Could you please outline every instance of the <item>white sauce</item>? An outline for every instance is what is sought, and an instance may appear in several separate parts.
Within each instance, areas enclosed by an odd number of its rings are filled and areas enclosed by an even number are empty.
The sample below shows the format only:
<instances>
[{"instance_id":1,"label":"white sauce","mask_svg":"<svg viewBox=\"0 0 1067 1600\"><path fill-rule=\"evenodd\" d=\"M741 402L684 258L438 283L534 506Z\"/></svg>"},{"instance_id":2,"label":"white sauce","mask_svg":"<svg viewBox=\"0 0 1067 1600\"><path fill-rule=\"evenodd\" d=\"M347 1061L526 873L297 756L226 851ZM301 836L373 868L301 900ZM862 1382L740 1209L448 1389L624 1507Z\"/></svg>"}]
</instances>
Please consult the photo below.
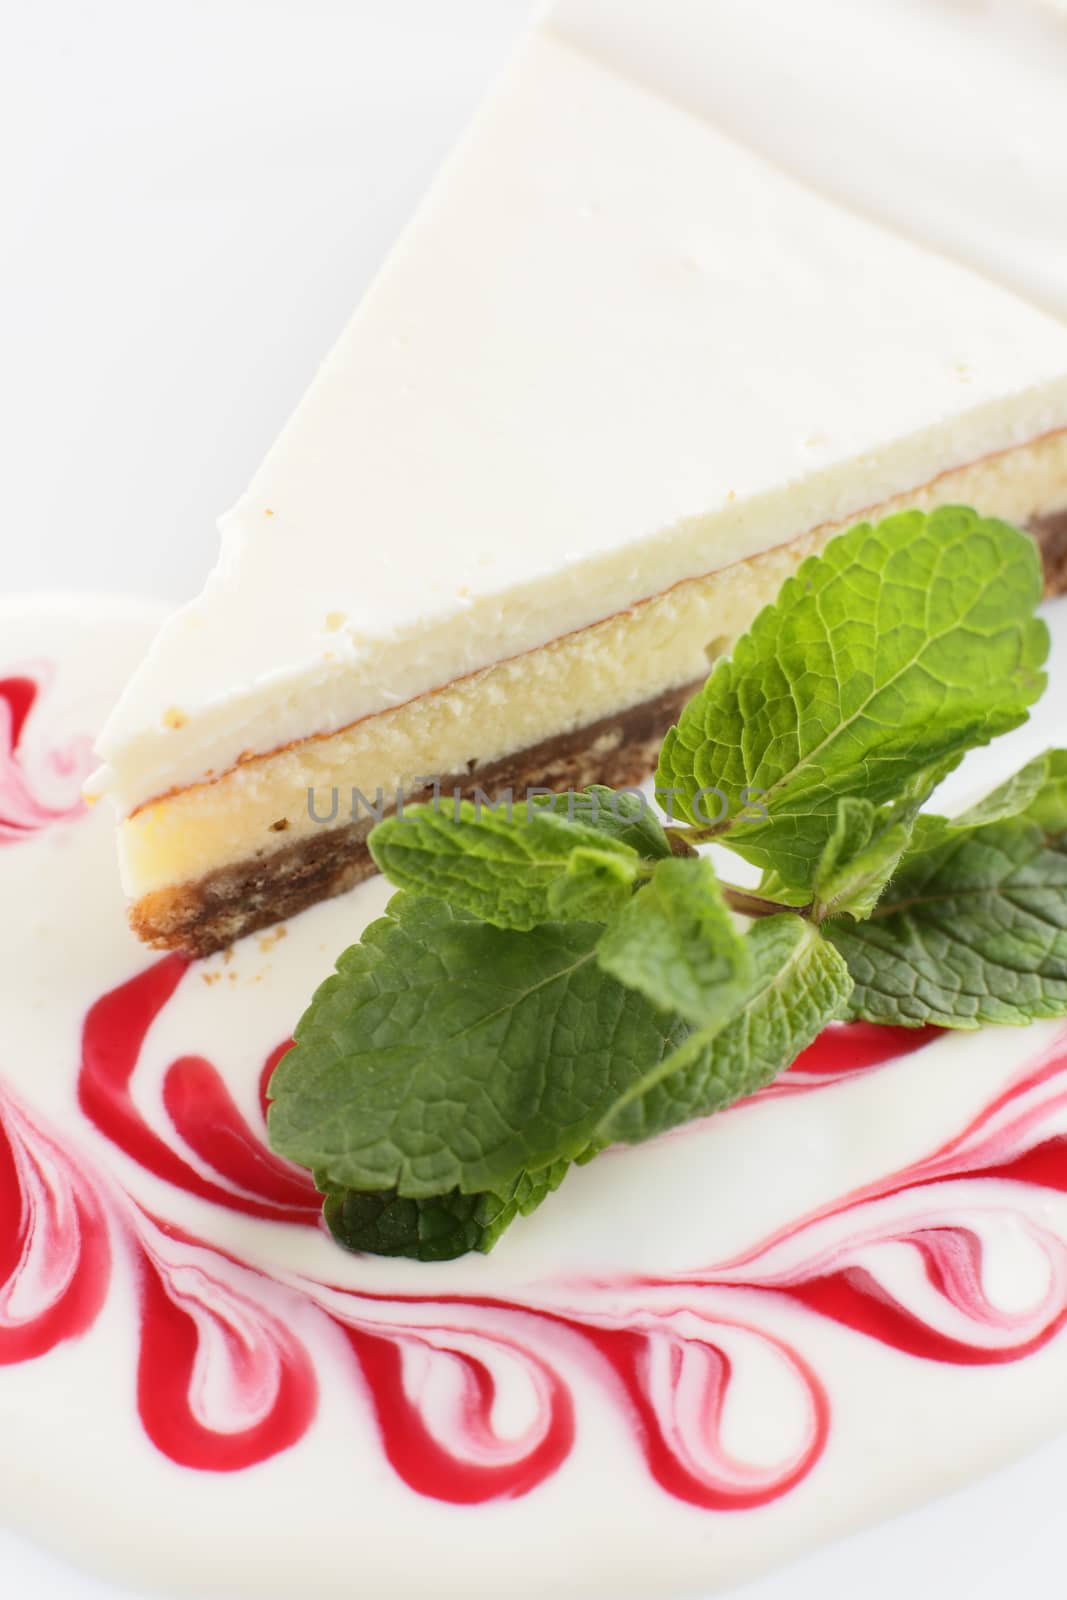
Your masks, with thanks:
<instances>
[{"instance_id":1,"label":"white sauce","mask_svg":"<svg viewBox=\"0 0 1067 1600\"><path fill-rule=\"evenodd\" d=\"M1005 1461L1067 1423L1067 1340L1049 1332L1067 1307L1067 1195L1037 1184L970 1175L1067 1133L1067 1037L1057 1024L948 1037L892 1062L810 1088L807 1080L648 1147L601 1157L510 1233L492 1255L433 1266L347 1256L313 1228L249 1217L156 1176L78 1105L81 1029L89 1006L158 962L126 931L108 817L102 810L1 845L0 1125L21 1151L20 1195L35 1208L22 1262L4 1278L11 1224L0 1160L0 1495L6 1521L87 1566L136 1584L233 1595L619 1595L723 1586ZM130 1107L201 1180L232 1191L226 1160L207 1161L183 1141L162 1096L179 1057L216 1064L242 1115L261 1138L256 1082L267 1055L286 1037L314 986L388 896L377 881L291 922L283 939L255 938L188 971L157 1015L136 1058ZM29 770L35 797L58 807L72 781L48 753L95 726L152 629L153 617L103 601L2 614L1 681L30 662L57 664L6 764L0 701L0 795ZM918 1338L952 1340L958 1352L1031 1355L982 1365L920 1358L845 1325L784 1292L846 1268L880 1287L854 1299L865 1317L889 1298ZM502 1475L532 1468L526 1494L460 1506L412 1488L384 1448L374 1400L408 1418L391 1443L399 1455L417 1422L462 1471ZM103 1236L112 1257L105 1298L83 1334L32 1359L11 1360L12 1338L43 1326ZM277 1430L278 1391L289 1383L292 1445L238 1471L199 1470L169 1458L178 1425L191 1450L241 1449L257 1427ZM402 1384L360 1372L342 1324L373 1334L387 1361L399 1349ZM627 1333L643 1336L632 1369L666 1484L658 1480L622 1381ZM176 1329L197 1332L188 1377L157 1417L162 1383L182 1374L181 1351L157 1342ZM497 1384L493 1404L478 1423L463 1355L483 1362ZM749 1510L713 1509L678 1498L682 1481L705 1495L773 1497ZM539 1455L566 1405L573 1407L573 1441L547 1468ZM295 1423L300 1384L318 1389L314 1417ZM177 1120L199 1131L196 1094ZM152 1378L138 1408L138 1362ZM169 1310L153 1323L152 1292Z\"/></svg>"}]
</instances>

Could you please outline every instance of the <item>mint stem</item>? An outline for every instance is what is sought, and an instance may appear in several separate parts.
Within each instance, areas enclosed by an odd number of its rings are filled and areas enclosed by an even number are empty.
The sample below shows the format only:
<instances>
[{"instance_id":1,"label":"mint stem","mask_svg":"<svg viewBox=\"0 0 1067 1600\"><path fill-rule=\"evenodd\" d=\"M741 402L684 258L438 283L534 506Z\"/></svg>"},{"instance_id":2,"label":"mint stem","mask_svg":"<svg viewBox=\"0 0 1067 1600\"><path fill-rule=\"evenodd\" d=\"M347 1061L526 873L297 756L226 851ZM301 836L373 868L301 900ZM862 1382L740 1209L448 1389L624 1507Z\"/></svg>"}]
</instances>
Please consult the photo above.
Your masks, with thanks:
<instances>
[{"instance_id":1,"label":"mint stem","mask_svg":"<svg viewBox=\"0 0 1067 1600\"><path fill-rule=\"evenodd\" d=\"M807 917L811 911L811 906L796 906L775 901L732 885L721 884L723 897L731 909L739 914L752 918L767 917L787 913Z\"/></svg>"},{"instance_id":2,"label":"mint stem","mask_svg":"<svg viewBox=\"0 0 1067 1600\"><path fill-rule=\"evenodd\" d=\"M699 827L687 825L667 826L664 831L674 854L678 856L695 856L697 852L696 846L710 842L727 831L731 825L730 819L726 819L721 822Z\"/></svg>"},{"instance_id":3,"label":"mint stem","mask_svg":"<svg viewBox=\"0 0 1067 1600\"><path fill-rule=\"evenodd\" d=\"M812 909L811 905L799 907L778 902L730 884L721 884L723 897L732 911L751 918L767 917L787 912L807 917ZM673 854L679 857L696 857L698 853L695 845L724 830L721 824L712 828L700 829L686 826L668 827L664 830Z\"/></svg>"}]
</instances>

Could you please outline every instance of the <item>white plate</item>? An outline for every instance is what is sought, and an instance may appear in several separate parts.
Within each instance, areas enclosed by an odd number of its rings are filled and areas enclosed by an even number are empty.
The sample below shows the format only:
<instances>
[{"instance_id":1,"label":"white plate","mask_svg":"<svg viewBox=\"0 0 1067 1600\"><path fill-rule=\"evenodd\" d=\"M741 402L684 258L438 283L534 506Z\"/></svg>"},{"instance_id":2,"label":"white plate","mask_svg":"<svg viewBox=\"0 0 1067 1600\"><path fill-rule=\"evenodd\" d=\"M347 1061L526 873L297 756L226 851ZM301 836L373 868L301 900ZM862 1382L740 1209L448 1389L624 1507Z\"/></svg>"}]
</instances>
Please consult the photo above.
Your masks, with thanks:
<instances>
[{"instance_id":1,"label":"white plate","mask_svg":"<svg viewBox=\"0 0 1067 1600\"><path fill-rule=\"evenodd\" d=\"M526 20L523 0L188 0L169 6L134 0L53 0L9 16L0 71L6 206L0 219L0 253L8 276L0 327L5 356L0 435L6 440L2 550L5 589L129 589L176 601L195 589L214 552L214 515L237 493ZM1067 1473L1067 1441L1061 1441L963 1493L826 1549L745 1590L754 1600L931 1591L950 1572L952 1592L981 1598L1011 1585L1048 1593L1062 1556L1062 1484ZM27 1599L103 1600L121 1591L83 1576L11 1535L0 1534L0 1586ZM1045 741L1031 732L1018 741L1023 753Z\"/></svg>"}]
</instances>

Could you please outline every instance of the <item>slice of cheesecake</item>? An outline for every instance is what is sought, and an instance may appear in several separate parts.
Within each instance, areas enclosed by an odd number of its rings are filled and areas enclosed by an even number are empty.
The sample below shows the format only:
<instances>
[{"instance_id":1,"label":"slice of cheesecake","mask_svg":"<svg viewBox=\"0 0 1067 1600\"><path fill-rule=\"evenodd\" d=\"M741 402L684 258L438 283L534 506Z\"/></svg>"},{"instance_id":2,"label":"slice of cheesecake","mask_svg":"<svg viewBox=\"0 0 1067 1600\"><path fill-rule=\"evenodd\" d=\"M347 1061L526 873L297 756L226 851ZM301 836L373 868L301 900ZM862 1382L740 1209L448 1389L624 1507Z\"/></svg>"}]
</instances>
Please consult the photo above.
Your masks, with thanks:
<instances>
[{"instance_id":1,"label":"slice of cheesecake","mask_svg":"<svg viewBox=\"0 0 1067 1600\"><path fill-rule=\"evenodd\" d=\"M222 555L201 596L168 621L102 733L97 788L115 801L133 925L147 942L202 954L356 883L371 870L365 839L373 813L440 780L446 792L635 783L650 771L662 734L717 652L742 630L800 560L860 514L956 501L1046 529L1067 506L1067 329L1002 288L835 206L744 151L709 124L543 30L532 35L426 200L241 501L222 521Z\"/></svg>"}]
</instances>

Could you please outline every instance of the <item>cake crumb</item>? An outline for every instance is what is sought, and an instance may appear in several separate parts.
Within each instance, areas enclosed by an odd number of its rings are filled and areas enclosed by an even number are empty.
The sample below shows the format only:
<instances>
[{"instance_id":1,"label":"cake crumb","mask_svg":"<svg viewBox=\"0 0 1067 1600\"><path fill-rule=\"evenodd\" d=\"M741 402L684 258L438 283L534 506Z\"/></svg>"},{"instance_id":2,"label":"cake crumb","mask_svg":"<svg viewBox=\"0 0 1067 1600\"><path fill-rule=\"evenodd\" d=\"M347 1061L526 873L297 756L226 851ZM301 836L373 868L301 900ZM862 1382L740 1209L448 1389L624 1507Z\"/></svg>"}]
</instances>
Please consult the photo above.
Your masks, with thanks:
<instances>
[{"instance_id":1,"label":"cake crumb","mask_svg":"<svg viewBox=\"0 0 1067 1600\"><path fill-rule=\"evenodd\" d=\"M264 508L264 515L268 517L273 517L274 513L273 509L269 508Z\"/></svg>"},{"instance_id":2,"label":"cake crumb","mask_svg":"<svg viewBox=\"0 0 1067 1600\"><path fill-rule=\"evenodd\" d=\"M186 725L188 719L185 713L178 707L170 706L164 712L161 719L164 726L174 730L179 729Z\"/></svg>"},{"instance_id":3,"label":"cake crumb","mask_svg":"<svg viewBox=\"0 0 1067 1600\"><path fill-rule=\"evenodd\" d=\"M276 832L283 832L288 830L289 826L289 822L287 818L283 817L278 819L269 825L269 831Z\"/></svg>"},{"instance_id":4,"label":"cake crumb","mask_svg":"<svg viewBox=\"0 0 1067 1600\"><path fill-rule=\"evenodd\" d=\"M287 927L283 923L263 935L258 942L260 951L265 952L269 950L276 944L287 936Z\"/></svg>"},{"instance_id":5,"label":"cake crumb","mask_svg":"<svg viewBox=\"0 0 1067 1600\"><path fill-rule=\"evenodd\" d=\"M346 613L339 611L331 611L326 616L324 625L326 630L331 632L336 631L342 627L347 619Z\"/></svg>"},{"instance_id":6,"label":"cake crumb","mask_svg":"<svg viewBox=\"0 0 1067 1600\"><path fill-rule=\"evenodd\" d=\"M202 981L208 985L212 985L219 981L222 975L220 971L215 970L213 971L204 971L201 973Z\"/></svg>"}]
</instances>

